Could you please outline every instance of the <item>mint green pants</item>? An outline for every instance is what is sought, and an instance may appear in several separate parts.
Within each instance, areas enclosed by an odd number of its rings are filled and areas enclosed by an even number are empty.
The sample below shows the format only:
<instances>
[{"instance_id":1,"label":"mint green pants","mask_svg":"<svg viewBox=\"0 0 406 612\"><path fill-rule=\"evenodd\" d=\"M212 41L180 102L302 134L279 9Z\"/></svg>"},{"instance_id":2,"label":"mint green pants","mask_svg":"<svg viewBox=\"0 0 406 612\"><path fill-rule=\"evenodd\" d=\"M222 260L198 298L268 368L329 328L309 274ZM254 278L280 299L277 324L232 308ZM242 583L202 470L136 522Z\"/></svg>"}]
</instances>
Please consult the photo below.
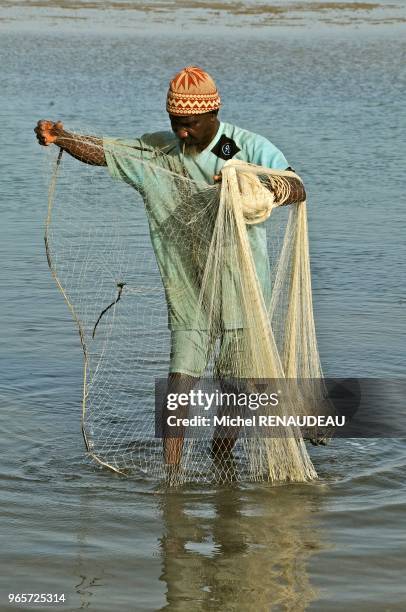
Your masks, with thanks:
<instances>
[{"instance_id":1,"label":"mint green pants","mask_svg":"<svg viewBox=\"0 0 406 612\"><path fill-rule=\"evenodd\" d=\"M207 332L200 330L173 330L171 334L170 373L181 373L196 377L201 377L205 371L210 357L214 354L216 371L223 376L234 376L236 371L242 371L238 365L244 354L241 329L224 330L222 335L213 342Z\"/></svg>"}]
</instances>

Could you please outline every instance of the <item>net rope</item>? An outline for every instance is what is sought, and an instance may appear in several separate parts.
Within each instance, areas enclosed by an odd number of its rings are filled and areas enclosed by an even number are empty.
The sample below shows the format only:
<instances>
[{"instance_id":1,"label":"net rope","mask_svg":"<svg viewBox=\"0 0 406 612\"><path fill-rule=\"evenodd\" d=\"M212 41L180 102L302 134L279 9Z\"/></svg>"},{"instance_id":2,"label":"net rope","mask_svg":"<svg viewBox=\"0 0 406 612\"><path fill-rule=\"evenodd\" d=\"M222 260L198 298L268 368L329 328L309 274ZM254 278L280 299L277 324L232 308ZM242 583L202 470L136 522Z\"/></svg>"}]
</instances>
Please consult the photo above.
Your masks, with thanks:
<instances>
[{"instance_id":1,"label":"net rope","mask_svg":"<svg viewBox=\"0 0 406 612\"><path fill-rule=\"evenodd\" d=\"M213 442L228 445L230 436L209 427L196 439L167 440L164 454L162 440L155 436L154 395L156 377L167 379L170 387L188 391L202 379L215 377L227 381L244 380L255 389L255 381L267 379L322 379L313 315L306 203L284 206L290 195L289 176L301 180L294 172L273 170L232 159L223 165L221 185L191 180L182 164L161 150L140 151L114 140L104 139L103 146L120 169L131 163L141 177L139 183L127 185L125 180L113 181L104 168L79 163L61 150L53 167L49 190L45 240L49 268L77 324L84 355L82 429L89 456L98 463L120 473L167 480L172 483L240 480L281 482L314 480L317 476L299 429L291 427L278 437L250 436L241 426L230 453L213 454ZM180 303L187 314L181 328L197 330L206 340L204 347L205 364L200 375L168 376L171 338L167 320ZM309 395L306 400L279 408L289 414L318 412ZM258 241L258 228L265 243L266 260L255 252ZM179 458L175 465L171 465L171 441ZM171 263L174 273L168 274L167 262Z\"/></svg>"}]
</instances>

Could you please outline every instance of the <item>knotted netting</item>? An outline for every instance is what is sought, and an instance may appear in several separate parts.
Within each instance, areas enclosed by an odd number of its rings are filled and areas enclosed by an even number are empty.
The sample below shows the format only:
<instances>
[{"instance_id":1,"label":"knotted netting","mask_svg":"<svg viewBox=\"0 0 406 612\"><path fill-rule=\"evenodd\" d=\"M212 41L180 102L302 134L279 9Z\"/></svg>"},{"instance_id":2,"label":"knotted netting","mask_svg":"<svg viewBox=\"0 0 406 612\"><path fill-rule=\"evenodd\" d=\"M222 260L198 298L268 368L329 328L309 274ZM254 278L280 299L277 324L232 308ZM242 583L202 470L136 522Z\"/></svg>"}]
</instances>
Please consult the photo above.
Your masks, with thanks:
<instances>
[{"instance_id":1,"label":"knotted netting","mask_svg":"<svg viewBox=\"0 0 406 612\"><path fill-rule=\"evenodd\" d=\"M82 429L89 456L99 463L123 474L138 474L154 478L170 478L172 483L235 480L306 481L317 477L298 427L286 427L279 436L254 436L242 425L232 437L232 456L213 455L213 439L218 445L222 438L214 425L200 430L198 437L156 435L156 379L168 380L168 388L190 390L203 379L220 378L227 389L232 381L244 381L252 390L259 379L320 379L322 375L313 320L306 203L284 206L290 195L289 177L299 178L293 172L272 170L233 159L224 164L221 184L212 185L189 178L180 158L173 158L160 149L139 150L120 141L93 141L90 146L101 147L116 169L112 180L105 168L82 164L60 151L50 184L45 241L49 266L78 326L84 357ZM188 369L195 356L189 334L181 348L182 362L168 378L174 330L198 333L200 370L198 375ZM308 395L305 406L299 401L279 406L280 414L295 414L310 410L311 400ZM130 164L135 179L128 182L126 170ZM229 444L231 434L221 434Z\"/></svg>"}]
</instances>

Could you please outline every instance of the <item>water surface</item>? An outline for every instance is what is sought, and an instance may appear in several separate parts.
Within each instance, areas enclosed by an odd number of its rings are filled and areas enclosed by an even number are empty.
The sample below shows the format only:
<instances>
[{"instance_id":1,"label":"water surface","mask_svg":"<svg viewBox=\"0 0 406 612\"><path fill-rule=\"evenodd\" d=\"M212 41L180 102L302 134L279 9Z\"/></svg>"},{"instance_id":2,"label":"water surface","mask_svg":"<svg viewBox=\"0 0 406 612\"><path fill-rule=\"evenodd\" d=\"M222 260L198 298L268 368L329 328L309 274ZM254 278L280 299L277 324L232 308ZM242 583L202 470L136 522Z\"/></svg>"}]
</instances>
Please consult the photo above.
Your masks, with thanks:
<instances>
[{"instance_id":1,"label":"water surface","mask_svg":"<svg viewBox=\"0 0 406 612\"><path fill-rule=\"evenodd\" d=\"M281 149L307 185L316 320L324 370L329 376L405 376L405 208L402 169L404 146L404 47L401 23L370 23L374 12L395 11L389 2L379 2L379 8L345 10L351 24L339 23L343 8L328 9L332 23L301 20L299 28L294 23L295 11L285 12L285 24L256 27L234 11L232 28L222 7L220 24L198 24L198 12L171 11L169 26L165 6L155 29L143 10L130 23L111 2L111 23L101 6L61 9L62 3L31 3L33 12L22 13L22 3L2 2L0 29L2 169L1 278L2 289L1 358L2 449L2 583L0 609L7 609L7 592L64 592L69 599L64 609L115 610L369 610L404 610L406 605L404 528L406 497L404 478L405 450L402 440L335 440L329 447L310 450L321 479L313 484L273 487L263 484L214 487L192 486L171 492L144 478L125 479L97 468L86 460L80 431L82 352L68 312L50 277L43 248L47 171L31 130L39 118L63 119L65 124L92 129L94 133L124 136L168 128L164 107L166 82L177 69L188 63L202 64L216 76L223 98L222 118L267 136ZM203 4L199 9L207 20L211 14ZM307 3L296 2L300 14Z\"/></svg>"}]
</instances>

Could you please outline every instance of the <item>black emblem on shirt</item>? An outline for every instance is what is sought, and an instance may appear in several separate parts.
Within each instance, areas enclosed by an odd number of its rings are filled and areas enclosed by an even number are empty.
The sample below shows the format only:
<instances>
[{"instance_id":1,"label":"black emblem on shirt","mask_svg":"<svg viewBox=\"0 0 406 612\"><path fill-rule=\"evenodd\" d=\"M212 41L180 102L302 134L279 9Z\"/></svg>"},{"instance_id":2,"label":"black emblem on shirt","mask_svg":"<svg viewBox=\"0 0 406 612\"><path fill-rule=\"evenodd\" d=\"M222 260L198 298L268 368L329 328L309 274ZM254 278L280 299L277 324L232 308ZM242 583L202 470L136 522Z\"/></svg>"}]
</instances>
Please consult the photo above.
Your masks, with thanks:
<instances>
[{"instance_id":1,"label":"black emblem on shirt","mask_svg":"<svg viewBox=\"0 0 406 612\"><path fill-rule=\"evenodd\" d=\"M231 159L234 155L240 151L240 149L232 139L227 137L223 134L218 141L211 151L217 156L222 159L226 160Z\"/></svg>"}]
</instances>

